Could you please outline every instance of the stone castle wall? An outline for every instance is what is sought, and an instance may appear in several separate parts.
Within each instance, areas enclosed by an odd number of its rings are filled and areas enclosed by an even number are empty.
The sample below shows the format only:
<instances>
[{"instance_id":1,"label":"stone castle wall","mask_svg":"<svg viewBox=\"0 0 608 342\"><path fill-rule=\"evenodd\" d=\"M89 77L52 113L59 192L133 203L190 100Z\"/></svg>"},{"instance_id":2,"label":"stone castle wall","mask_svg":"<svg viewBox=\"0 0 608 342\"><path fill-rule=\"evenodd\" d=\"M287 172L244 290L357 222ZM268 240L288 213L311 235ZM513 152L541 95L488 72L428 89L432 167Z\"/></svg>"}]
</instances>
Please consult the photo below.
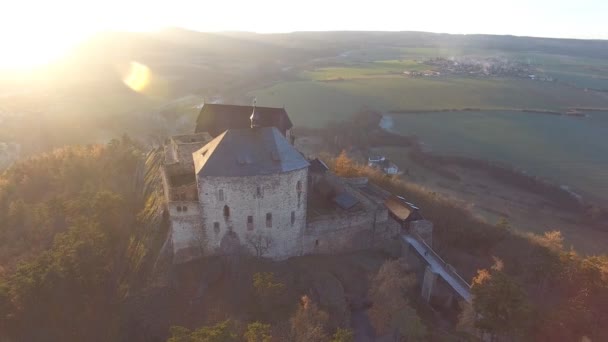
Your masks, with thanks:
<instances>
[{"instance_id":1,"label":"stone castle wall","mask_svg":"<svg viewBox=\"0 0 608 342\"><path fill-rule=\"evenodd\" d=\"M391 233L389 230L387 209L380 208L376 210L361 211L352 213L346 213L342 215L327 215L316 217L308 222L303 237L303 254L333 254L367 249L380 246L382 245L383 241L391 237Z\"/></svg>"},{"instance_id":2,"label":"stone castle wall","mask_svg":"<svg viewBox=\"0 0 608 342\"><path fill-rule=\"evenodd\" d=\"M171 185L170 177L173 175L179 175L182 170L180 164L177 163L173 164L164 165L161 169L161 176L166 202L175 201L198 201L198 195L197 188L195 183L178 186Z\"/></svg>"},{"instance_id":3,"label":"stone castle wall","mask_svg":"<svg viewBox=\"0 0 608 342\"><path fill-rule=\"evenodd\" d=\"M177 201L167 203L171 225L171 241L174 253L173 258L173 263L183 263L201 257L205 239L198 202Z\"/></svg>"},{"instance_id":4,"label":"stone castle wall","mask_svg":"<svg viewBox=\"0 0 608 342\"><path fill-rule=\"evenodd\" d=\"M271 247L262 255L276 259L282 259L301 254L303 232L305 228L307 207L307 182L308 168L285 173L244 177L199 177L197 181L202 220L205 228L207 239L206 254L210 255L230 253L238 246L243 247L255 256L256 252L252 245L254 239L271 240ZM271 220L267 224L267 214L271 214ZM248 223L248 216L252 216L252 222ZM226 207L230 212L226 217ZM298 181L301 187L298 191Z\"/></svg>"},{"instance_id":5,"label":"stone castle wall","mask_svg":"<svg viewBox=\"0 0 608 342\"><path fill-rule=\"evenodd\" d=\"M206 133L198 133L200 134L181 135L172 137L169 144L165 146L165 160L166 164L172 164L173 168L172 171L176 173L194 173L193 153L205 146L211 139L210 135Z\"/></svg>"}]
</instances>

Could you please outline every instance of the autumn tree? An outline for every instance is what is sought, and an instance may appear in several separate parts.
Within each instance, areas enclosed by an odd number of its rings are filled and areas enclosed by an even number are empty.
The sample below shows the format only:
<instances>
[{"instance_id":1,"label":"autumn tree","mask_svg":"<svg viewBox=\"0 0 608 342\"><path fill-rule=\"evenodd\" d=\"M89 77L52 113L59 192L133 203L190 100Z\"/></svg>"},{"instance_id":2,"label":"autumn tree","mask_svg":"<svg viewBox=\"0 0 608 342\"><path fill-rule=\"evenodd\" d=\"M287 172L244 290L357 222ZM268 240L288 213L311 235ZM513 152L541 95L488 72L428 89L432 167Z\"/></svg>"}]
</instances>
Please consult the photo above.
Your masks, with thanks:
<instances>
[{"instance_id":1,"label":"autumn tree","mask_svg":"<svg viewBox=\"0 0 608 342\"><path fill-rule=\"evenodd\" d=\"M296 342L324 342L328 340L327 330L327 325L329 317L327 313L319 309L317 305L307 296L303 296L300 301L300 305L293 316L290 321L293 339Z\"/></svg>"},{"instance_id":2,"label":"autumn tree","mask_svg":"<svg viewBox=\"0 0 608 342\"><path fill-rule=\"evenodd\" d=\"M330 342L352 342L354 339L354 335L352 330L343 328L338 328L335 333L331 336Z\"/></svg>"},{"instance_id":3,"label":"autumn tree","mask_svg":"<svg viewBox=\"0 0 608 342\"><path fill-rule=\"evenodd\" d=\"M231 320L226 320L211 326L205 326L192 331L184 327L178 326L171 326L170 331L171 335L167 341L168 342L234 342L238 341L238 337L234 330Z\"/></svg>"},{"instance_id":4,"label":"autumn tree","mask_svg":"<svg viewBox=\"0 0 608 342\"><path fill-rule=\"evenodd\" d=\"M348 156L345 150L342 151L335 160L334 172L340 176L349 177L356 176L358 172L355 162Z\"/></svg>"},{"instance_id":5,"label":"autumn tree","mask_svg":"<svg viewBox=\"0 0 608 342\"><path fill-rule=\"evenodd\" d=\"M246 342L270 342L272 338L271 332L271 328L270 324L264 324L259 322L249 323L246 330L244 336Z\"/></svg>"},{"instance_id":6,"label":"autumn tree","mask_svg":"<svg viewBox=\"0 0 608 342\"><path fill-rule=\"evenodd\" d=\"M418 317L415 311L409 305L406 297L408 291L415 283L414 277L406 272L406 267L402 260L391 260L384 263L372 280L369 292L369 296L373 303L369 313L372 324L379 335L391 334L397 338L410 338L414 340L424 339L426 335L426 329Z\"/></svg>"},{"instance_id":7,"label":"autumn tree","mask_svg":"<svg viewBox=\"0 0 608 342\"><path fill-rule=\"evenodd\" d=\"M479 270L477 275L473 280L472 288L473 300L473 306L477 315L475 326L483 332L489 334L492 341L499 336L507 336L512 337L521 336L526 330L527 319L529 318L530 307L523 290L510 278L503 271L503 262L495 257L495 263L490 270L485 269Z\"/></svg>"}]
</instances>

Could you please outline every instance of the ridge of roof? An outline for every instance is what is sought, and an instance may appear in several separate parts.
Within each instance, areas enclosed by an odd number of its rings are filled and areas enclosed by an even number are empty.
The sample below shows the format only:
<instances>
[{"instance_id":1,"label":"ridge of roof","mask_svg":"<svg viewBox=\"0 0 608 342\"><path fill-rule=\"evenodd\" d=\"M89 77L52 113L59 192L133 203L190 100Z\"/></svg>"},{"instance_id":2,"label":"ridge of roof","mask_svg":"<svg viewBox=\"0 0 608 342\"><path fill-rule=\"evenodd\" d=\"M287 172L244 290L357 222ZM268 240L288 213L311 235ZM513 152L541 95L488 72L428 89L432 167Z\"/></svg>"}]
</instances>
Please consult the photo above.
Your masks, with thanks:
<instances>
[{"instance_id":1,"label":"ridge of roof","mask_svg":"<svg viewBox=\"0 0 608 342\"><path fill-rule=\"evenodd\" d=\"M228 129L241 129L250 128L250 117L253 111L254 106L248 105L218 104L204 104L200 111L197 119L195 133L205 132L209 132L212 136L216 136ZM256 111L259 116L259 124L263 127L276 127L284 136L287 130L291 129L293 125L285 109L277 107L262 107L255 105Z\"/></svg>"},{"instance_id":2,"label":"ridge of roof","mask_svg":"<svg viewBox=\"0 0 608 342\"><path fill-rule=\"evenodd\" d=\"M196 174L200 176L235 177L274 174L288 172L308 167L309 163L286 139L275 127L259 127L261 128L231 129L225 131L193 154Z\"/></svg>"}]
</instances>

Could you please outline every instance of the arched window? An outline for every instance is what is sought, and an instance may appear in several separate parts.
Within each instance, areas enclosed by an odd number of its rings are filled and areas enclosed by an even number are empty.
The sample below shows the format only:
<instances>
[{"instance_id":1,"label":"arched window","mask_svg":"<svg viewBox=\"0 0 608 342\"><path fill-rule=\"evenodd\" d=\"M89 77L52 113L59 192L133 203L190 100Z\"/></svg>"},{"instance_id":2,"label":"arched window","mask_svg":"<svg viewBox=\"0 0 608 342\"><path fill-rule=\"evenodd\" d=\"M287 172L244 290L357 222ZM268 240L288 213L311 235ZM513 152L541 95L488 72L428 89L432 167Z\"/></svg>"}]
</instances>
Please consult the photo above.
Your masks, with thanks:
<instances>
[{"instance_id":1,"label":"arched window","mask_svg":"<svg viewBox=\"0 0 608 342\"><path fill-rule=\"evenodd\" d=\"M227 219L230 217L230 209L226 204L223 209L223 214L226 220Z\"/></svg>"},{"instance_id":2,"label":"arched window","mask_svg":"<svg viewBox=\"0 0 608 342\"><path fill-rule=\"evenodd\" d=\"M301 181L297 181L296 188L297 192L302 192L302 183Z\"/></svg>"}]
</instances>

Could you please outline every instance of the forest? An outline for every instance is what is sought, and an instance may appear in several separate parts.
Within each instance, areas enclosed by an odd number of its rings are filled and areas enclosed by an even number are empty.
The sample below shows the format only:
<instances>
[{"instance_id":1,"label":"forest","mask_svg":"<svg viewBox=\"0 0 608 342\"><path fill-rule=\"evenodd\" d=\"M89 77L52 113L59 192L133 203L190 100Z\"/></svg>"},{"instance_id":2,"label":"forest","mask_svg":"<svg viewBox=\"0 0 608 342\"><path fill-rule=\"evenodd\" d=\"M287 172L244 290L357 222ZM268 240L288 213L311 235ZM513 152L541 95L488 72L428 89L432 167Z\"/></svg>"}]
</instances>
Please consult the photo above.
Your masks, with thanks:
<instances>
[{"instance_id":1,"label":"forest","mask_svg":"<svg viewBox=\"0 0 608 342\"><path fill-rule=\"evenodd\" d=\"M348 305L340 295L316 295L305 290L320 279L299 279L314 273L300 271L305 267L316 268L334 259L336 268L343 269L338 257L303 258L286 264L248 260L243 261L225 260L218 263L234 274L225 280L243 279L228 290L245 289L236 299L218 297L207 309L215 312L196 320L163 320L164 333L147 336L141 326L133 325L137 314L132 310L134 301L159 302L160 296L149 294L156 285L155 262L166 234L162 222L162 209L153 186L151 156L127 136L107 144L65 147L18 162L0 177L0 189L0 337L8 341L119 341L123 340L192 341L352 341L353 334L348 315L336 313L336 307L348 311ZM457 321L449 331L440 333L416 298L416 283L403 260L387 255L375 259L377 264L362 275L369 284L364 290L371 307L368 314L375 333L406 341L479 340L482 336L489 340L572 341L585 337L594 341L607 340L608 264L607 256L583 256L564 247L559 231L538 235L517 233L506 220L493 224L481 221L455 203L405 181L386 176L356 163L344 154L326 161L338 175L363 176L390 191L405 195L423 208L425 216L435 223L435 247L447 260L464 251L480 261L478 270L469 273L474 297L472 306L463 305ZM231 308L223 310L217 303L236 301Z\"/></svg>"}]
</instances>

